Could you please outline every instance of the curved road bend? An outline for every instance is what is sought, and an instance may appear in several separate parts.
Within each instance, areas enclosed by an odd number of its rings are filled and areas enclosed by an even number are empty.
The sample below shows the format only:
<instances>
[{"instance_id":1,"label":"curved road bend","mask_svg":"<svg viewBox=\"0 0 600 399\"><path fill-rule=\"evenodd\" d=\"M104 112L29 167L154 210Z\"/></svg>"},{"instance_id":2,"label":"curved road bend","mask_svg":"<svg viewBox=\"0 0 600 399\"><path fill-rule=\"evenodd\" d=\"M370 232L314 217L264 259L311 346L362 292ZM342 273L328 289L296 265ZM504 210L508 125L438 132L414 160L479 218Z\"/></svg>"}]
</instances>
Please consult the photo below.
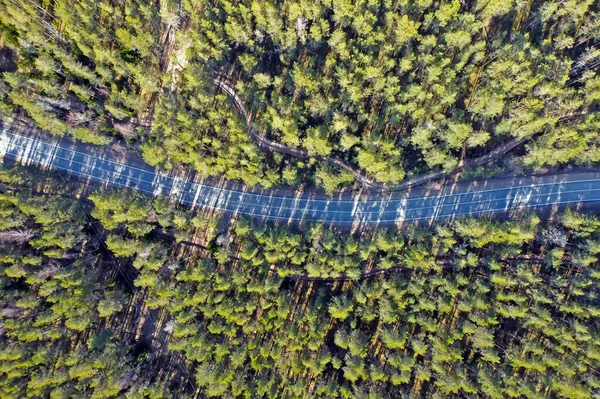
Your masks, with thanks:
<instances>
[{"instance_id":1,"label":"curved road bend","mask_svg":"<svg viewBox=\"0 0 600 399\"><path fill-rule=\"evenodd\" d=\"M407 221L446 219L461 215L473 215L503 213L526 207L530 208L600 201L600 174L590 174L573 177L565 175L531 179L526 179L507 187L492 185L488 188L473 188L476 184L448 189L427 194L412 192L394 196L371 193L366 198L346 199L333 199L302 196L256 193L206 185L165 175L147 166L119 163L117 154L97 155L82 146L75 147L73 143L44 138L24 136L0 129L0 156L10 158L22 164L29 164L66 172L77 177L112 186L132 188L151 195L164 195L176 198L187 205L202 207L267 219L288 221L315 220L336 224L389 224Z\"/></svg>"}]
</instances>

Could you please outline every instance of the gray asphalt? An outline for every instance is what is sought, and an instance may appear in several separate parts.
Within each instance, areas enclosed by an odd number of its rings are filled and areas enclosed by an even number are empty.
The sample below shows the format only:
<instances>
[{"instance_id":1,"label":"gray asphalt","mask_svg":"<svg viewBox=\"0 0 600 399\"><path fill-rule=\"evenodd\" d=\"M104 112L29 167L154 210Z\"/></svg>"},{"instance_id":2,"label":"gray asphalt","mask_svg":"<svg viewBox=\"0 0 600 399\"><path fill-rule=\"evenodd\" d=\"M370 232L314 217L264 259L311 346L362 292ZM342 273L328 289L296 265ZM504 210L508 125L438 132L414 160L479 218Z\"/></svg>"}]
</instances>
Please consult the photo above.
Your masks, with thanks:
<instances>
[{"instance_id":1,"label":"gray asphalt","mask_svg":"<svg viewBox=\"0 0 600 399\"><path fill-rule=\"evenodd\" d=\"M434 221L458 216L505 213L524 208L532 208L585 203L600 201L600 176L596 174L574 178L567 175L548 177L538 181L533 179L529 184L515 183L508 186L489 184L472 184L451 190L434 190L428 195L415 192L386 197L380 194L347 199L321 198L299 194L260 193L209 185L167 175L147 166L120 163L120 156L105 153L101 155L74 146L62 141L39 137L32 137L5 130L0 130L0 157L14 160L19 163L65 172L75 177L111 186L131 188L154 196L161 195L170 196L189 206L207 208L271 220L296 221L321 221L334 224L388 224L423 220Z\"/></svg>"}]
</instances>

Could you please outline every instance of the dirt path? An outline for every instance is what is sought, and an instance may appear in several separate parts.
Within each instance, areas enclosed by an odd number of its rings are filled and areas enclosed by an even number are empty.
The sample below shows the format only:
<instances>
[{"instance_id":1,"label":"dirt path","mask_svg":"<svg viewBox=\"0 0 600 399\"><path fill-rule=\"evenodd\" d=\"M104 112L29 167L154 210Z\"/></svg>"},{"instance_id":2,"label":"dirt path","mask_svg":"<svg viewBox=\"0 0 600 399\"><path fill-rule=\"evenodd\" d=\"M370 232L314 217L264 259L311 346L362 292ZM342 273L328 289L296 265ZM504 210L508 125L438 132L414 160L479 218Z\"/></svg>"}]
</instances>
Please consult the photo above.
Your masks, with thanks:
<instances>
[{"instance_id":1,"label":"dirt path","mask_svg":"<svg viewBox=\"0 0 600 399\"><path fill-rule=\"evenodd\" d=\"M279 143L270 140L259 134L252 126L251 118L242 101L235 91L230 82L226 81L222 78L218 78L214 80L216 86L232 98L236 107L240 113L245 118L248 131L255 144L262 148L266 148L273 151L290 155L302 159L307 159L311 157L321 161L324 161L334 166L348 171L352 173L357 181L368 188L384 191L388 190L386 186L373 180L362 173L359 170L348 165L338 158L331 156L310 155L307 151L302 149L289 147Z\"/></svg>"},{"instance_id":2,"label":"dirt path","mask_svg":"<svg viewBox=\"0 0 600 399\"><path fill-rule=\"evenodd\" d=\"M480 157L465 162L448 171L440 171L418 176L397 185L391 186L381 183L375 181L363 173L359 169L347 164L338 158L331 156L313 156L303 149L289 147L266 138L258 133L252 126L252 122L251 117L247 111L242 100L237 94L231 83L221 76L213 81L217 87L231 97L238 111L245 119L249 134L256 145L266 149L296 157L300 159L306 159L312 157L318 160L327 162L331 165L350 172L354 175L356 181L365 187L375 191L384 192L402 191L418 185L424 184L433 180L442 178L458 172L464 168L482 165L493 162L520 145L524 143L527 139L523 139L515 138L486 154Z\"/></svg>"}]
</instances>

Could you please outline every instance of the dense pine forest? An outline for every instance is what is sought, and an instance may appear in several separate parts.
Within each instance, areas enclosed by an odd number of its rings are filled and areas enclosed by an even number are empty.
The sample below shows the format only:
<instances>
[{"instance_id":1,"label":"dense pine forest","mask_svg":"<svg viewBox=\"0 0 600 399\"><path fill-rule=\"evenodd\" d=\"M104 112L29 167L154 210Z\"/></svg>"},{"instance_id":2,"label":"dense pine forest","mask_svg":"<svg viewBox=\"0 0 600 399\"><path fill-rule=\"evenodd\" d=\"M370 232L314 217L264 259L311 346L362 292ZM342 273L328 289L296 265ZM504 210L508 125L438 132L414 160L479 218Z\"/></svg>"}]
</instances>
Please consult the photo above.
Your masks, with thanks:
<instances>
[{"instance_id":1,"label":"dense pine forest","mask_svg":"<svg viewBox=\"0 0 600 399\"><path fill-rule=\"evenodd\" d=\"M114 398L127 391L127 397L152 398L181 397L170 390L179 388L166 366L171 360L160 335L156 335L153 352L148 351L151 340L146 337L154 329L142 326L144 316L136 310L143 304L141 297L127 286L128 280L118 275L123 260L103 255L102 247L89 218L90 206L60 195L45 195L23 186L34 186L39 190L49 186L58 186L56 181L0 170L0 360L0 398Z\"/></svg>"},{"instance_id":2,"label":"dense pine forest","mask_svg":"<svg viewBox=\"0 0 600 399\"><path fill-rule=\"evenodd\" d=\"M518 214L507 220L463 219L436 226L356 232L336 231L318 224L289 227L190 211L164 198L152 198L130 191L96 191L83 200L67 196L77 189L21 170L2 169L0 191L0 272L2 321L0 327L0 396L8 398L157 398L214 397L237 398L420 398L474 397L491 398L590 398L598 396L600 359L598 285L600 278L600 219L567 209L544 224L535 213Z\"/></svg>"},{"instance_id":3,"label":"dense pine forest","mask_svg":"<svg viewBox=\"0 0 600 399\"><path fill-rule=\"evenodd\" d=\"M103 145L117 138L142 154L148 162L168 169L181 164L191 166L203 176L220 176L254 186L313 185L330 192L355 182L356 172L375 184L394 185L410 177L433 171L449 171L487 154L505 153L498 170L510 172L576 164L590 165L600 160L598 106L600 95L599 2L592 0L475 0L295 1L117 0L4 0L0 1L1 112L30 119L57 136L70 135L80 140ZM275 143L265 150L263 139Z\"/></svg>"},{"instance_id":4,"label":"dense pine forest","mask_svg":"<svg viewBox=\"0 0 600 399\"><path fill-rule=\"evenodd\" d=\"M205 210L189 209L169 198L89 185L58 175L7 164L0 165L0 399L127 398L338 398L342 399L543 398L588 399L600 397L600 217L580 209L521 210L501 218L459 218L436 224L406 224L392 228L338 228L318 223L273 223ZM259 188L292 187L330 194L342 189L388 189L429 174L473 179L597 165L600 160L600 0L150 0L0 0L0 118L5 126L28 124L58 136L141 155L146 162L163 170L193 169L199 178L222 178Z\"/></svg>"}]
</instances>

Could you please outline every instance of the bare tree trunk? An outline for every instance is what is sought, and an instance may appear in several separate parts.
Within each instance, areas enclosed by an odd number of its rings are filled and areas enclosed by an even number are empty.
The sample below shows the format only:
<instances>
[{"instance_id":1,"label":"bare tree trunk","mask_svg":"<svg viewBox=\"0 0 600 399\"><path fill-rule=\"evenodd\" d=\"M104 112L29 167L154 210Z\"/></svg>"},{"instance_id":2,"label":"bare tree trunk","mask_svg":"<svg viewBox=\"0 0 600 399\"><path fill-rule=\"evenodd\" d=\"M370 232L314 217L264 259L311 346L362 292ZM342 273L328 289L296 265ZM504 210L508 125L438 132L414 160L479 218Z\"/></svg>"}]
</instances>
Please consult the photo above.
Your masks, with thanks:
<instances>
[{"instance_id":1,"label":"bare tree trunk","mask_svg":"<svg viewBox=\"0 0 600 399\"><path fill-rule=\"evenodd\" d=\"M15 243L22 245L32 239L36 234L35 230L31 229L19 229L17 230L0 231L0 242Z\"/></svg>"}]
</instances>

